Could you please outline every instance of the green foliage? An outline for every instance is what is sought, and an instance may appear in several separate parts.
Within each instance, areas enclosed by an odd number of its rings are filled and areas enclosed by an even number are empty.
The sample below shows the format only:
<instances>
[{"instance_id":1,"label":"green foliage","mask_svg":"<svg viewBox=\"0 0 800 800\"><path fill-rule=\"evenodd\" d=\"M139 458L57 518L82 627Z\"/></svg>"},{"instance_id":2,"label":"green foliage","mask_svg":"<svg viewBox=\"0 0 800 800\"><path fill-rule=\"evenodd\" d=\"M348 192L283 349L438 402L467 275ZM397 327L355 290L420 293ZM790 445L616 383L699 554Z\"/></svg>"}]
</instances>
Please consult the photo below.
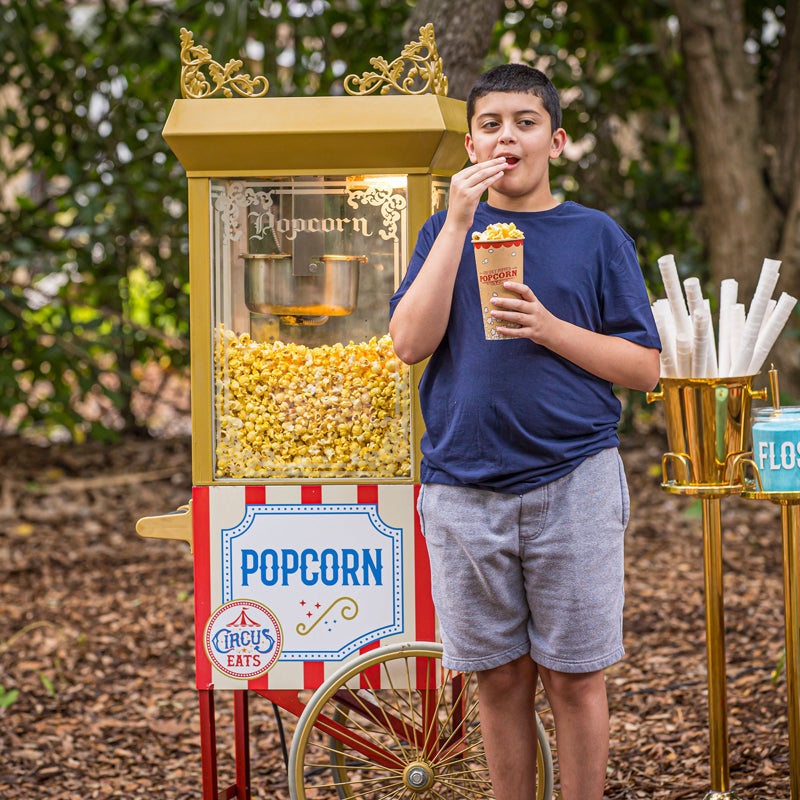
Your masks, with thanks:
<instances>
[{"instance_id":1,"label":"green foliage","mask_svg":"<svg viewBox=\"0 0 800 800\"><path fill-rule=\"evenodd\" d=\"M773 671L772 676L772 684L776 686L778 682L785 666L786 658L786 650L787 649L783 648L778 663Z\"/></svg>"},{"instance_id":2,"label":"green foliage","mask_svg":"<svg viewBox=\"0 0 800 800\"><path fill-rule=\"evenodd\" d=\"M372 69L368 59L380 55L391 59L399 53L405 43L402 30L410 11L409 3L394 0L292 0L281 2L265 2L261 0L230 0L225 3L207 3L206 31L201 26L193 27L189 18L183 24L194 31L196 44L201 38L216 60L222 63L231 58L241 58L252 65L251 74L264 74L270 81L270 95L282 96L343 94L342 82L345 75Z\"/></svg>"},{"instance_id":3,"label":"green foliage","mask_svg":"<svg viewBox=\"0 0 800 800\"><path fill-rule=\"evenodd\" d=\"M130 406L139 365L155 360L165 369L184 369L188 361L188 259L185 175L160 134L172 103L179 93L179 29L186 26L219 63L239 57L250 74L268 76L271 95L339 94L344 75L371 70L371 56L395 57L406 42L403 29L415 0L186 0L56 3L45 0L0 0L0 348L0 416L80 437L112 435L114 429L143 427ZM575 144L554 170L554 187L563 197L608 211L635 238L650 287L661 292L655 261L664 252L675 252L685 273L707 277L707 258L697 224L701 193L683 97L683 64L668 0L637 0L622 5L591 0L507 0L486 65L521 59L547 70L563 94L564 125ZM777 0L744 0L748 48L756 73L763 82L779 46L784 9Z\"/></svg>"},{"instance_id":4,"label":"green foliage","mask_svg":"<svg viewBox=\"0 0 800 800\"><path fill-rule=\"evenodd\" d=\"M0 684L0 709L8 708L16 702L19 696L19 693L17 689L6 690L4 686Z\"/></svg>"},{"instance_id":5,"label":"green foliage","mask_svg":"<svg viewBox=\"0 0 800 800\"><path fill-rule=\"evenodd\" d=\"M710 267L700 223L703 200L693 145L685 85L684 64L679 44L679 27L668 0L636 0L622 4L581 0L554 3L543 0L506 0L506 15L496 30L489 61L524 60L547 71L563 95L565 128L575 143L587 142L592 149L576 159L563 158L553 174L564 196L607 211L634 237L650 288L662 292L656 261L663 253L674 252L683 273L709 279ZM762 88L775 62L782 37L786 3L781 0L744 0L745 49Z\"/></svg>"},{"instance_id":6,"label":"green foliage","mask_svg":"<svg viewBox=\"0 0 800 800\"><path fill-rule=\"evenodd\" d=\"M56 691L54 682L46 675L42 672L38 673L43 686L50 696L54 698L56 697Z\"/></svg>"},{"instance_id":7,"label":"green foliage","mask_svg":"<svg viewBox=\"0 0 800 800\"><path fill-rule=\"evenodd\" d=\"M697 499L692 499L681 513L681 517L686 520L698 520L702 519L703 514L701 501Z\"/></svg>"},{"instance_id":8,"label":"green foliage","mask_svg":"<svg viewBox=\"0 0 800 800\"><path fill-rule=\"evenodd\" d=\"M35 0L0 0L0 187L0 345L6 357L0 361L0 416L16 416L22 426L38 426L76 438L112 436L115 429L141 427L130 406L137 366L155 360L165 369L182 369L188 364L188 252L185 174L160 135L173 101L179 94L180 56L179 28L188 27L218 62L257 55L251 73L269 76L271 94L341 93L341 78L348 72L369 69L369 56L399 50L406 5L388 2L283 2L176 0L171 3L128 2L72 4Z\"/></svg>"},{"instance_id":9,"label":"green foliage","mask_svg":"<svg viewBox=\"0 0 800 800\"><path fill-rule=\"evenodd\" d=\"M7 357L0 362L0 414L8 415L21 404L28 409L22 424L46 423L78 436L108 434L109 424L102 411L113 406L120 411L115 425L135 425L130 409L133 365L155 359L178 369L186 363L188 319L186 251L185 183L181 169L160 136L179 73L175 41L179 12L145 3L74 5L8 0L2 9L0 78L5 94L0 136L10 146L2 164L2 183L17 190L0 213L0 342ZM158 293L147 282L157 283Z\"/></svg>"}]
</instances>

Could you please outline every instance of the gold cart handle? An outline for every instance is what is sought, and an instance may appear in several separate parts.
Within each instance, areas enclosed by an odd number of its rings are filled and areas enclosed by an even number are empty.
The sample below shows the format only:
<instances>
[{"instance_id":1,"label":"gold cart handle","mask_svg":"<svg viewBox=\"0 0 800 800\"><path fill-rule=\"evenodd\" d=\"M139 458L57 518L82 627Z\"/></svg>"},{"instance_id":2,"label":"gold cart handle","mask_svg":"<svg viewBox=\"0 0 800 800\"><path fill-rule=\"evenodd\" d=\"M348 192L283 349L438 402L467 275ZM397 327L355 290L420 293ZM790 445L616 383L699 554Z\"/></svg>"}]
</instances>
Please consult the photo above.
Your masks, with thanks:
<instances>
[{"instance_id":1,"label":"gold cart handle","mask_svg":"<svg viewBox=\"0 0 800 800\"><path fill-rule=\"evenodd\" d=\"M168 539L186 541L192 548L193 542L191 500L187 505L182 506L177 510L167 514L142 518L136 524L136 533L145 538Z\"/></svg>"}]
</instances>

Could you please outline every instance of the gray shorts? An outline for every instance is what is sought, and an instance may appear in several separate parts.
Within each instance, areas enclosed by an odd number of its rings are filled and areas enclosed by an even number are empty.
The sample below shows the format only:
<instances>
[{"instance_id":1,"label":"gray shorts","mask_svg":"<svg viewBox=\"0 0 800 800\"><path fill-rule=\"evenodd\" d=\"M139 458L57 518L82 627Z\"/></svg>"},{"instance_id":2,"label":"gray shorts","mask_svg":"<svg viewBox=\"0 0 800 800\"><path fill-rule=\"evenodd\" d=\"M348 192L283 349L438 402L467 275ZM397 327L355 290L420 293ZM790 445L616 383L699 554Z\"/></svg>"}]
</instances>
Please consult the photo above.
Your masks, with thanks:
<instances>
[{"instance_id":1,"label":"gray shorts","mask_svg":"<svg viewBox=\"0 0 800 800\"><path fill-rule=\"evenodd\" d=\"M433 597L444 647L443 666L464 671L483 670L498 666L529 653L535 662L552 670L575 673L591 672L608 666L623 657L622 614L624 599L624 532L629 516L629 499L623 464L615 447L589 457L570 474L521 496L438 484L425 484L420 491L418 509L431 563Z\"/></svg>"}]
</instances>

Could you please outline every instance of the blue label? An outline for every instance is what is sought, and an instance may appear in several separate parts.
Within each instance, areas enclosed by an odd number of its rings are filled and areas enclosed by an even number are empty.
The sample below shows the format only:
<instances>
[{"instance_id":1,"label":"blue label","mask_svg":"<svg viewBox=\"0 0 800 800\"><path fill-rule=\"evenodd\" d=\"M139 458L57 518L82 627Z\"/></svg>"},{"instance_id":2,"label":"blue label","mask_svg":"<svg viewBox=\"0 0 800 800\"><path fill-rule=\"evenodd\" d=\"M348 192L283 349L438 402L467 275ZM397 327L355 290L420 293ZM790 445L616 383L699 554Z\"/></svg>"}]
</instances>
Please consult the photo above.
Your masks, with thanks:
<instances>
[{"instance_id":1,"label":"blue label","mask_svg":"<svg viewBox=\"0 0 800 800\"><path fill-rule=\"evenodd\" d=\"M773 492L789 492L800 491L800 422L781 421L781 423L753 424L753 456L759 472L764 491Z\"/></svg>"}]
</instances>

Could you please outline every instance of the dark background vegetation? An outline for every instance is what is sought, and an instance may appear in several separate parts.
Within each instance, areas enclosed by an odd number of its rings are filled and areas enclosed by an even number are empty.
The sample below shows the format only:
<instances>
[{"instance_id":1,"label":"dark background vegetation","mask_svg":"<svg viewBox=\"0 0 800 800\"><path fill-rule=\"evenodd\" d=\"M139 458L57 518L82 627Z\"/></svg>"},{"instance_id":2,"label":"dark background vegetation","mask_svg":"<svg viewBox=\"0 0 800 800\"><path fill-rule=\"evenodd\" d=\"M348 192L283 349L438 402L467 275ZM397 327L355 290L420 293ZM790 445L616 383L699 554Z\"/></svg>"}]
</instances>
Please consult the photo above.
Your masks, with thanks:
<instances>
[{"instance_id":1,"label":"dark background vegetation","mask_svg":"<svg viewBox=\"0 0 800 800\"><path fill-rule=\"evenodd\" d=\"M779 289L800 288L800 29L797 2L730 0L712 4L641 0L620 4L581 0L321 0L274 2L263 0L142 0L98 1L0 0L0 348L0 415L8 431L31 427L44 436L82 440L120 430L147 432L153 402L131 402L155 364L162 377L146 386L152 398L188 365L188 273L185 175L160 134L173 100L179 95L179 29L186 26L219 63L240 57L244 71L268 76L271 95L341 94L344 76L370 70L369 58L379 55L391 61L427 21L433 21L452 96L461 97L484 66L521 59L545 69L561 90L570 145L552 175L557 195L608 211L633 235L654 297L664 296L655 264L661 254L674 252L683 275L697 275L715 304L721 277L738 277L741 301L748 302L764 256L785 259ZM797 386L796 322L789 324L779 365L789 392Z\"/></svg>"}]
</instances>

